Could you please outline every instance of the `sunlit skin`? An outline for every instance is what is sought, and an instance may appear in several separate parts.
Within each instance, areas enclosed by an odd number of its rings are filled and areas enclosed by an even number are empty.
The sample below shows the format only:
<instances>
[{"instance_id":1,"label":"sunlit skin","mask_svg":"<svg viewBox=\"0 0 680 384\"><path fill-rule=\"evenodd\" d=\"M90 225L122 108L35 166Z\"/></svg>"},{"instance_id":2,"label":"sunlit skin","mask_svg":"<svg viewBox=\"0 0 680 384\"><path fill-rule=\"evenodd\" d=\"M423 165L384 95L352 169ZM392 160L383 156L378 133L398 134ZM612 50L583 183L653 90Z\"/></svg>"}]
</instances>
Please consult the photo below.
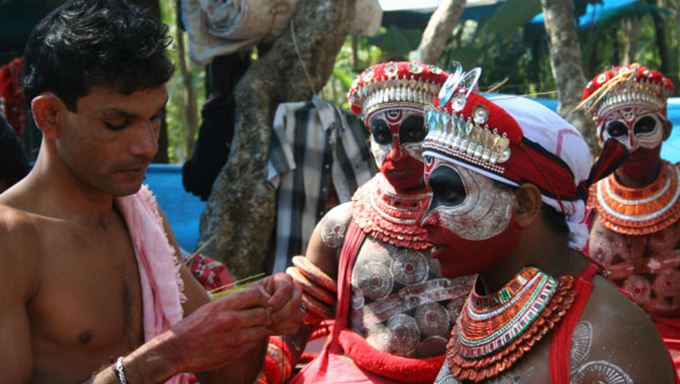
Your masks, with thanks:
<instances>
[{"instance_id":1,"label":"sunlit skin","mask_svg":"<svg viewBox=\"0 0 680 384\"><path fill-rule=\"evenodd\" d=\"M75 111L68 110L60 98L48 92L32 100L33 117L44 135L40 153L31 174L0 196L0 248L14 251L0 253L0 258L6 267L0 270L0 367L4 382L63 383L83 382L118 383L112 369L104 369L118 356L123 356L128 382L162 382L179 372L200 372L200 382L215 383L250 381L259 371L267 335L295 333L301 321L299 291L286 274L276 274L241 292L210 302L207 294L185 267L179 268L187 300L183 305L185 319L146 344L143 329L141 287L137 263L128 228L114 204L114 198L136 193L142 183L146 169L156 153L161 112L167 100L165 86L123 94L109 87L93 87L88 94L78 99ZM178 247L167 220L163 217L165 233L178 255Z\"/></svg>"}]
</instances>

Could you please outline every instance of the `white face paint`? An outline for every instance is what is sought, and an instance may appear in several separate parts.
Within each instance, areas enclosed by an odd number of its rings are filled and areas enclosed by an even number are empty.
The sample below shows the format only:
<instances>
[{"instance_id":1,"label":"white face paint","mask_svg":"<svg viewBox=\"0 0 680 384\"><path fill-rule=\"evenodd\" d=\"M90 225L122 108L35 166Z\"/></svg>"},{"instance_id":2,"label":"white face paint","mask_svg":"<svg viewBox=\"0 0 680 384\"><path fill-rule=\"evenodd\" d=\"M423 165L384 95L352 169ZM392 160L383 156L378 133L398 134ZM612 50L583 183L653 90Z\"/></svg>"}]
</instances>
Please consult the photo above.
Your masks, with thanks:
<instances>
[{"instance_id":1,"label":"white face paint","mask_svg":"<svg viewBox=\"0 0 680 384\"><path fill-rule=\"evenodd\" d=\"M379 169L383 163L395 146L399 147L399 156L410 156L422 162L422 142L427 132L423 119L423 111L418 109L410 108L402 108L398 109L382 109L376 111L367 117L367 125L371 132L371 151Z\"/></svg>"},{"instance_id":2,"label":"white face paint","mask_svg":"<svg viewBox=\"0 0 680 384\"><path fill-rule=\"evenodd\" d=\"M439 159L428 158L425 163L426 173L425 179L432 188L433 197L425 221L431 215L436 213L440 218L439 223L451 232L464 239L475 241L487 240L503 232L508 226L511 220L515 197L512 191L499 187L489 178L459 165L449 163ZM458 178L453 174L449 173L450 177L440 176L435 184L430 182L431 177L440 167L445 167L457 174ZM456 192L455 184L459 184L458 177L462 183L464 198L460 201L461 191Z\"/></svg>"},{"instance_id":3,"label":"white face paint","mask_svg":"<svg viewBox=\"0 0 680 384\"><path fill-rule=\"evenodd\" d=\"M661 114L649 108L641 106L632 106L630 107L616 109L609 112L602 117L599 123L599 129L601 133L602 140L605 141L612 138L621 142L631 153L641 147L649 149L658 147L663 140L664 132L664 123Z\"/></svg>"}]
</instances>

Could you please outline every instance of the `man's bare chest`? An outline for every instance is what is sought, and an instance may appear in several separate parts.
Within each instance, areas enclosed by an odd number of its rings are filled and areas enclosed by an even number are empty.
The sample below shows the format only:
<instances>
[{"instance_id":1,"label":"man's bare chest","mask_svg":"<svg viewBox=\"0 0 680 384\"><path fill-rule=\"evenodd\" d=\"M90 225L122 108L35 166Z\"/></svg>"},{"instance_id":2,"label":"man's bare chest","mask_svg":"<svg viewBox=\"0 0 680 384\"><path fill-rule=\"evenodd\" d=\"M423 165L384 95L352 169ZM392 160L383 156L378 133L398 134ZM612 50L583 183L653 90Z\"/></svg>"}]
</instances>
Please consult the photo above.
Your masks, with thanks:
<instances>
[{"instance_id":1,"label":"man's bare chest","mask_svg":"<svg viewBox=\"0 0 680 384\"><path fill-rule=\"evenodd\" d=\"M41 247L40 289L28 308L37 355L43 352L49 355L53 349L61 349L65 358L71 352L79 354L88 351L105 354L123 352L134 348L143 341L141 289L135 254L124 226L117 226L104 231L90 229L75 225L62 228L51 228L43 233Z\"/></svg>"},{"instance_id":2,"label":"man's bare chest","mask_svg":"<svg viewBox=\"0 0 680 384\"><path fill-rule=\"evenodd\" d=\"M403 356L423 357L441 354L445 347L452 324L469 292L469 281L460 279L452 280L441 277L438 262L430 257L429 251L420 251L394 246L367 238L360 250L352 271L351 325L354 330L364 335L375 348Z\"/></svg>"}]
</instances>

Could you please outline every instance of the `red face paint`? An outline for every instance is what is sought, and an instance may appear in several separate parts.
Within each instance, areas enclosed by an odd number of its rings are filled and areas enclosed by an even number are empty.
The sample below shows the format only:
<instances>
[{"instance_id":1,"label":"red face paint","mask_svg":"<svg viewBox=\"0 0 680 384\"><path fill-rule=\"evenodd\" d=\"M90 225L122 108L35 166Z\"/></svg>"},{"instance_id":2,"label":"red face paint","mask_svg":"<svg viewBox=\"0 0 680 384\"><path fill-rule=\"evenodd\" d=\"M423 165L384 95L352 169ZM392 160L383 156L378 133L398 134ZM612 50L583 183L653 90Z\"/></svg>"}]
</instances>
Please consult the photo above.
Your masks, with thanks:
<instances>
[{"instance_id":1,"label":"red face paint","mask_svg":"<svg viewBox=\"0 0 680 384\"><path fill-rule=\"evenodd\" d=\"M519 228L516 222L512 219L505 230L499 234L489 239L477 241L464 239L446 229L445 225L439 222L442 218L435 211L428 216L423 226L428 231L428 240L434 244L431 253L432 257L440 261L442 277L452 278L474 274L478 273L496 264L502 259L516 246L519 236Z\"/></svg>"},{"instance_id":2,"label":"red face paint","mask_svg":"<svg viewBox=\"0 0 680 384\"><path fill-rule=\"evenodd\" d=\"M380 168L381 173L383 173L390 183L394 186L396 190L406 190L421 186L423 182L423 163L407 154L403 154L398 160L393 159L390 154L395 151L390 151L390 153L382 164Z\"/></svg>"},{"instance_id":3,"label":"red face paint","mask_svg":"<svg viewBox=\"0 0 680 384\"><path fill-rule=\"evenodd\" d=\"M616 172L622 174L631 179L636 180L644 180L648 178L650 173L654 171L655 167L659 164L661 160L660 155L661 145L657 146L657 147L649 149L641 147L631 153L627 160L624 162Z\"/></svg>"}]
</instances>

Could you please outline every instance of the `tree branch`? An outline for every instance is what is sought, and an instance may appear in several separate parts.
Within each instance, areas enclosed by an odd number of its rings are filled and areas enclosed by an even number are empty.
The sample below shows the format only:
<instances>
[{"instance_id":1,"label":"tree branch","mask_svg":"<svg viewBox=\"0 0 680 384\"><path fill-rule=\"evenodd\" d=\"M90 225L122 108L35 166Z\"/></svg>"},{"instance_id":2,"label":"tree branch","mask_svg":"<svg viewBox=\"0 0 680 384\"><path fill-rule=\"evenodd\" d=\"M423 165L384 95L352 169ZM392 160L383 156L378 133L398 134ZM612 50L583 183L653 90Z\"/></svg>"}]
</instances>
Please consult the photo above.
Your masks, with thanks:
<instances>
[{"instance_id":1,"label":"tree branch","mask_svg":"<svg viewBox=\"0 0 680 384\"><path fill-rule=\"evenodd\" d=\"M419 47L408 55L410 59L419 61L429 64L435 64L440 58L446 43L452 33L454 28L458 23L466 4L466 0L446 0L440 4L431 17L423 34Z\"/></svg>"},{"instance_id":2,"label":"tree branch","mask_svg":"<svg viewBox=\"0 0 680 384\"><path fill-rule=\"evenodd\" d=\"M236 108L235 135L228 161L216 181L201 220L201 243L215 234L215 240L205 253L226 263L235 277L242 278L262 271L264 259L269 251L274 224L276 201L276 193L267 180L267 164L273 113L279 103L284 102L308 100L313 95L297 54L290 27L276 40L268 54L254 62L237 86L234 93ZM301 0L298 4L293 19L296 35L297 48L311 79L312 86L317 93L330 77L338 53L350 28L350 21L354 18L355 0Z\"/></svg>"},{"instance_id":3,"label":"tree branch","mask_svg":"<svg viewBox=\"0 0 680 384\"><path fill-rule=\"evenodd\" d=\"M573 0L541 0L544 16L546 30L550 40L551 65L557 88L559 102L558 113L576 127L583 135L593 154L597 152L597 146L593 121L584 110L574 111L575 107L579 104L583 88L586 82L581 63L581 52L574 19Z\"/></svg>"}]
</instances>

